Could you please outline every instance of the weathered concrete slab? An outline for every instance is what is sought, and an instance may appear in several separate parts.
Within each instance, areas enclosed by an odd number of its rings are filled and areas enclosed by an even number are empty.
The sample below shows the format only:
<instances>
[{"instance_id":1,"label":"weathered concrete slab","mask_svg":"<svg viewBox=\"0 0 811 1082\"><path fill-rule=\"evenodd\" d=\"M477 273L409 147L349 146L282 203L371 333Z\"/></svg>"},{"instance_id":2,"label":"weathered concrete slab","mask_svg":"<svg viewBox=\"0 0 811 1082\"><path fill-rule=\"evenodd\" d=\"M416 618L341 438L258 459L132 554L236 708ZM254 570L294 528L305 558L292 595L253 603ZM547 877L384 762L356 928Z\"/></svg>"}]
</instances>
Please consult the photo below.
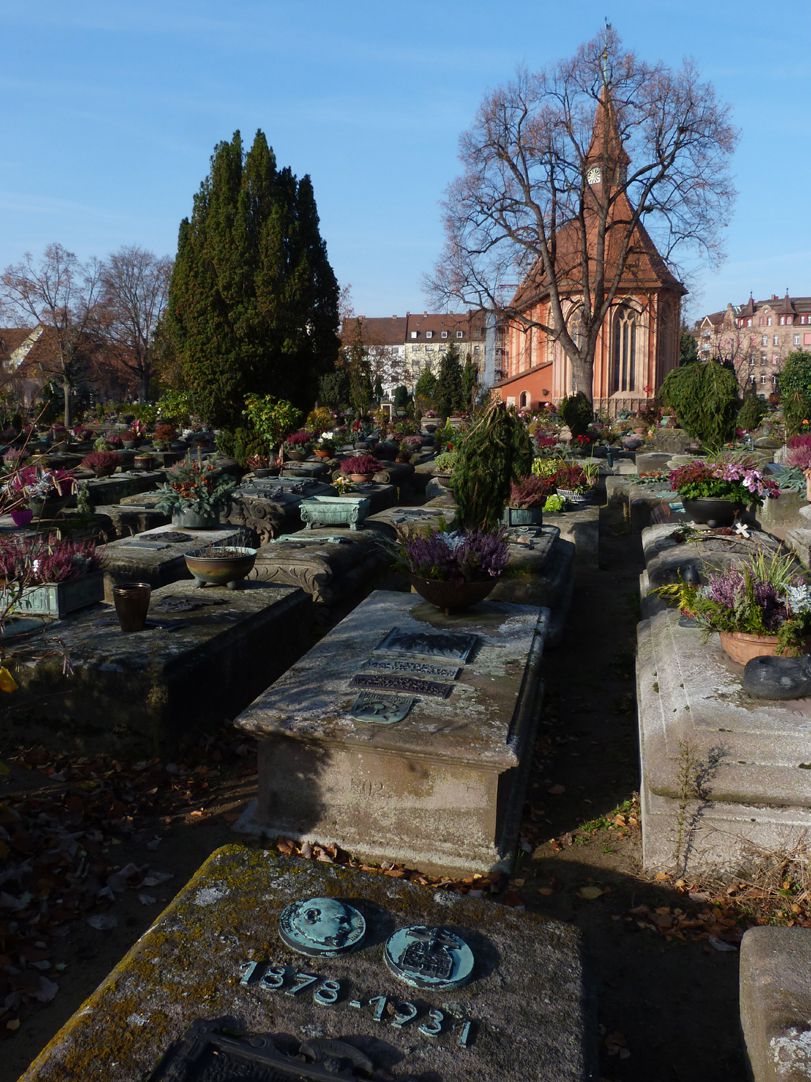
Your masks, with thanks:
<instances>
[{"instance_id":1,"label":"weathered concrete slab","mask_svg":"<svg viewBox=\"0 0 811 1082\"><path fill-rule=\"evenodd\" d=\"M511 863L517 839L518 822L541 702L541 658L549 612L534 607L486 601L455 617L446 617L414 595L377 590L241 715L235 724L258 739L259 769L258 801L249 826L266 834L329 841L372 859L392 860L427 869L488 870ZM396 691L416 698L405 719L389 726L355 720L351 714L360 689L352 683L358 673L376 673L375 664L392 662L392 651L372 654L394 627L418 635L454 632L476 635L476 651L467 663L452 665L457 678L443 681L453 687L447 699L429 690ZM418 672L418 678L442 682Z\"/></svg>"},{"instance_id":2,"label":"weathered concrete slab","mask_svg":"<svg viewBox=\"0 0 811 1082\"><path fill-rule=\"evenodd\" d=\"M791 530L807 528L808 524L800 514L800 510L808 506L805 495L784 490L777 499L766 498L761 507L755 511L756 520L760 528L766 532L782 539L786 538Z\"/></svg>"},{"instance_id":3,"label":"weathered concrete slab","mask_svg":"<svg viewBox=\"0 0 811 1082\"><path fill-rule=\"evenodd\" d=\"M597 568L599 560L599 507L595 505L588 505L580 510L572 510L557 514L544 513L544 524L559 528L561 538L574 544L576 558L586 564Z\"/></svg>"},{"instance_id":4,"label":"weathered concrete slab","mask_svg":"<svg viewBox=\"0 0 811 1082\"><path fill-rule=\"evenodd\" d=\"M255 566L249 579L299 587L309 594L316 604L331 606L342 603L353 597L359 600L373 589L378 573L391 562L391 557L375 532L365 530L343 531L337 528L319 528L284 537L261 547L258 552Z\"/></svg>"},{"instance_id":5,"label":"weathered concrete slab","mask_svg":"<svg viewBox=\"0 0 811 1082\"><path fill-rule=\"evenodd\" d=\"M596 1078L596 1028L593 998L584 967L580 937L575 928L492 903L427 890L381 876L365 876L345 868L304 861L284 862L268 853L233 846L216 851L76 1015L59 1032L19 1081L141 1082L195 1020L229 1017L246 1033L285 1035L294 1045L318 1037L346 1040L372 1058L376 1077L398 1082L455 1082L474 1078L512 1082L583 1082ZM383 963L383 943L396 929L415 924L450 926L474 951L475 967L470 983L446 993L417 991L398 980ZM305 958L292 952L278 936L278 915L291 901L328 896L347 900L366 918L366 937L355 951L327 958ZM285 967L282 989L274 991L259 983L268 963ZM325 979L339 982L334 1005L318 1005L313 996ZM317 980L294 996L296 971L309 971ZM372 1016L383 995L393 1003L377 1023ZM240 963L257 962L247 984L241 983ZM414 1020L395 1026L394 1008L407 1018L413 1003ZM418 1027L440 1022L438 1036L425 1036ZM470 1019L468 1048L459 1045L464 1021Z\"/></svg>"},{"instance_id":6,"label":"weathered concrete slab","mask_svg":"<svg viewBox=\"0 0 811 1082\"><path fill-rule=\"evenodd\" d=\"M21 689L5 716L10 725L18 718L29 736L38 730L44 739L77 746L152 747L170 745L234 716L302 654L309 634L310 598L298 589L253 582L236 591L213 587L201 589L184 580L153 592L146 629L140 633L122 634L112 607L99 605L70 617L15 648L14 673Z\"/></svg>"},{"instance_id":7,"label":"weathered concrete slab","mask_svg":"<svg viewBox=\"0 0 811 1082\"><path fill-rule=\"evenodd\" d=\"M558 645L564 630L573 592L575 544L560 537L560 531L556 526L544 525L538 537L533 537L530 530L525 537L521 537L521 531L510 530L509 558L506 570L489 596L491 600L544 607L550 610L549 624L546 645L550 648Z\"/></svg>"},{"instance_id":8,"label":"weathered concrete slab","mask_svg":"<svg viewBox=\"0 0 811 1082\"><path fill-rule=\"evenodd\" d=\"M392 540L425 530L444 529L453 529L455 522L455 506L437 506L432 504L415 507L405 507L396 505L368 517L364 522L364 529L377 531Z\"/></svg>"},{"instance_id":9,"label":"weathered concrete slab","mask_svg":"<svg viewBox=\"0 0 811 1082\"><path fill-rule=\"evenodd\" d=\"M640 531L653 523L655 519L673 521L687 521L687 516L683 510L679 495L666 486L632 484L628 490L629 520L632 528Z\"/></svg>"},{"instance_id":10,"label":"weathered concrete slab","mask_svg":"<svg viewBox=\"0 0 811 1082\"><path fill-rule=\"evenodd\" d=\"M136 581L148 583L154 589L179 580L192 578L185 564L185 554L191 550L207 544L228 545L246 544L244 533L239 527L230 526L209 530L181 529L168 524L142 532L137 535L123 538L100 547L99 552L105 575L105 600L112 602L112 589L118 583Z\"/></svg>"},{"instance_id":11,"label":"weathered concrete slab","mask_svg":"<svg viewBox=\"0 0 811 1082\"><path fill-rule=\"evenodd\" d=\"M326 461L316 458L299 462L291 461L286 461L280 473L281 477L295 480L306 478L318 480L330 481L330 467Z\"/></svg>"},{"instance_id":12,"label":"weathered concrete slab","mask_svg":"<svg viewBox=\"0 0 811 1082\"><path fill-rule=\"evenodd\" d=\"M97 505L94 509L97 516L108 521L109 525L104 525L108 540L112 540L127 537L162 526L169 525L172 516L156 509L117 504L115 505Z\"/></svg>"},{"instance_id":13,"label":"weathered concrete slab","mask_svg":"<svg viewBox=\"0 0 811 1082\"><path fill-rule=\"evenodd\" d=\"M165 470L156 470L147 472L138 472L118 473L106 478L91 479L86 482L90 502L92 506L118 504L125 498L153 491L165 480Z\"/></svg>"},{"instance_id":14,"label":"weathered concrete slab","mask_svg":"<svg viewBox=\"0 0 811 1082\"><path fill-rule=\"evenodd\" d=\"M811 700L768 701L751 698L741 690L742 670L725 656L715 634L707 640L700 630L679 627L677 612L670 609L638 624L637 690L640 738L643 863L646 870L735 870L758 852L807 847L811 838L811 785L809 774L811 739Z\"/></svg>"},{"instance_id":15,"label":"weathered concrete slab","mask_svg":"<svg viewBox=\"0 0 811 1082\"><path fill-rule=\"evenodd\" d=\"M811 528L803 527L790 528L786 533L785 540L786 544L795 554L800 561L807 567L811 566Z\"/></svg>"},{"instance_id":16,"label":"weathered concrete slab","mask_svg":"<svg viewBox=\"0 0 811 1082\"><path fill-rule=\"evenodd\" d=\"M811 1077L811 930L798 928L760 927L748 930L742 940L740 958L740 1004L742 1029L750 1071L754 1082L807 1082Z\"/></svg>"}]
</instances>

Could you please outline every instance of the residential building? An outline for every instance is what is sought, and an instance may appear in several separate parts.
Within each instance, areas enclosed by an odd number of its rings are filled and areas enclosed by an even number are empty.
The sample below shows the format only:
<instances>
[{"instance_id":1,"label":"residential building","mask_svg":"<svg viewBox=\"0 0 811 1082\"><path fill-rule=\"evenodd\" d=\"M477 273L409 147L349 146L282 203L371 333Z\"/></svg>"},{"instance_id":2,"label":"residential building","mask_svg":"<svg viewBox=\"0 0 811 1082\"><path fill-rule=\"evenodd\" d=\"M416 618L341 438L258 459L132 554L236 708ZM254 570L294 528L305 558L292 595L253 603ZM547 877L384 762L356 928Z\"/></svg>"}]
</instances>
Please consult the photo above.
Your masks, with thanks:
<instances>
[{"instance_id":1,"label":"residential building","mask_svg":"<svg viewBox=\"0 0 811 1082\"><path fill-rule=\"evenodd\" d=\"M396 386L403 385L412 391L423 370L429 369L437 375L442 357L452 343L457 346L461 363L465 363L468 355L477 368L481 379L485 376L487 367L486 349L489 341L491 354L495 348L495 335L487 330L487 317L485 313L471 311L464 314L440 313L407 313L405 317L355 317L345 320L341 334L342 346L349 349L359 332L364 346L368 351L372 367L373 379L379 379L386 394L391 394Z\"/></svg>"},{"instance_id":2,"label":"residential building","mask_svg":"<svg viewBox=\"0 0 811 1082\"><path fill-rule=\"evenodd\" d=\"M594 358L592 394L595 408L612 414L642 409L655 395L666 373L678 365L681 299L687 291L671 273L641 222L633 228L614 303L598 332ZM624 188L630 161L620 138L613 106L604 88L596 113L591 142L584 165L586 189L582 219L574 217L560 228L555 237L553 274L560 296L563 319L576 342L581 332L579 310L583 301L585 261L591 283L595 278L601 223L600 210L603 183L611 183L613 195L604 232L605 253L603 257L606 282L611 280L619 264L633 210ZM517 290L509 306L518 316L505 322L502 362L498 365L496 388L505 403L524 409L542 401L556 401L576 391L571 362L555 335L542 329L555 327L549 280L539 260Z\"/></svg>"},{"instance_id":3,"label":"residential building","mask_svg":"<svg viewBox=\"0 0 811 1082\"><path fill-rule=\"evenodd\" d=\"M742 391L753 385L759 393L767 394L774 390L786 356L793 351L802 349L811 351L811 297L791 297L787 291L782 299L774 294L767 300L755 300L751 294L748 301L741 305L728 304L724 310L708 314L697 321L694 328L700 358L704 360L713 358L728 362L734 367Z\"/></svg>"}]
</instances>

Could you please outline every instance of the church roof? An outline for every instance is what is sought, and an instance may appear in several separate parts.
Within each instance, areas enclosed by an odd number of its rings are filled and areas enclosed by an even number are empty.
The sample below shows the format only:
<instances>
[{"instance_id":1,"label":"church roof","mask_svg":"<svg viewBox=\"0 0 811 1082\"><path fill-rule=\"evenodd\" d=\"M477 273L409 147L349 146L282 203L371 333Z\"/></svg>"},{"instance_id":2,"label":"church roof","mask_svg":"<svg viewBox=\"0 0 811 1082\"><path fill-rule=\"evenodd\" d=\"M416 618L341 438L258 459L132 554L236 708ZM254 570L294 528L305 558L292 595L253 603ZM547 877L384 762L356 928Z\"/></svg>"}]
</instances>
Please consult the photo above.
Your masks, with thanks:
<instances>
[{"instance_id":1,"label":"church roof","mask_svg":"<svg viewBox=\"0 0 811 1082\"><path fill-rule=\"evenodd\" d=\"M642 223L638 222L633 228L629 249L619 287L623 293L637 289L669 288L684 294L686 290L669 269ZM600 91L586 163L599 162L609 165L608 172L613 176L623 175L630 159L624 148L618 126L616 110L605 83ZM559 228L554 238L554 263L553 274L562 292L577 292L583 288L583 227L579 219L572 219ZM619 260L633 215L633 209L625 191L620 189L616 194L608 214L605 241L605 278L609 281ZM549 293L549 280L539 257L517 290L511 303L513 307L525 307L542 299ZM600 227L600 216L587 197L584 209L585 239L589 254L588 279L593 284L598 267L594 255Z\"/></svg>"}]
</instances>

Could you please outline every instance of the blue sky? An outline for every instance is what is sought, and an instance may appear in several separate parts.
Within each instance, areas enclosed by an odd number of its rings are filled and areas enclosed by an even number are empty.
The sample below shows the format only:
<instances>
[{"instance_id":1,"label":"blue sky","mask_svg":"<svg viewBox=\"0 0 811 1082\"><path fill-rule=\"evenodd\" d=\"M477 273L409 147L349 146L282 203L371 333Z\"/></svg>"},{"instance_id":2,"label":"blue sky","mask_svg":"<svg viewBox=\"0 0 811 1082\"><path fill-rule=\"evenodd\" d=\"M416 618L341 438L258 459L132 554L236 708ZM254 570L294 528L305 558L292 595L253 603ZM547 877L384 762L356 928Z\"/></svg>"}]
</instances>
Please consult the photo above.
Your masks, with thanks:
<instances>
[{"instance_id":1,"label":"blue sky","mask_svg":"<svg viewBox=\"0 0 811 1082\"><path fill-rule=\"evenodd\" d=\"M174 256L178 226L206 172L214 145L239 128L247 142L262 127L280 162L312 177L330 259L341 284L351 284L356 311L372 315L402 314L426 307L420 278L437 260L442 244L440 199L458 170L458 136L470 123L485 92L509 80L520 63L535 69L573 53L578 44L598 32L607 13L626 45L645 58L675 65L689 55L731 110L742 135L733 165L739 197L726 241L727 258L720 270L699 270L688 299L689 316L774 292L811 295L811 109L811 3L787 0L771 9L751 3L627 0L618 11L607 11L605 4L467 0L226 0L71 0L0 0L3 46L0 70L0 268L56 240L86 259L131 243Z\"/></svg>"}]
</instances>

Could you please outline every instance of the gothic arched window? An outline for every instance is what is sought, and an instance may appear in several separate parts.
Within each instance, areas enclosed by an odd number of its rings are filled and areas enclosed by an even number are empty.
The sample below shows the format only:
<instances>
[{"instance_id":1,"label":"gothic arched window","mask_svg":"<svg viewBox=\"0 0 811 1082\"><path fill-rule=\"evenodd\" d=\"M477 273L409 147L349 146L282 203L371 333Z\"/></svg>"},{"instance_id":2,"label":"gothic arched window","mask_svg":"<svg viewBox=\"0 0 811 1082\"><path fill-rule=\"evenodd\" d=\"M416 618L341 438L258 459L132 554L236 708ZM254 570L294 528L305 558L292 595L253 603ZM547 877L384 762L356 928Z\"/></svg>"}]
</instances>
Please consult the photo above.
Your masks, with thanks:
<instances>
[{"instance_id":1,"label":"gothic arched window","mask_svg":"<svg viewBox=\"0 0 811 1082\"><path fill-rule=\"evenodd\" d=\"M631 307L621 306L617 310L613 320L612 355L610 394L622 391L633 393L636 389L637 314Z\"/></svg>"}]
</instances>

